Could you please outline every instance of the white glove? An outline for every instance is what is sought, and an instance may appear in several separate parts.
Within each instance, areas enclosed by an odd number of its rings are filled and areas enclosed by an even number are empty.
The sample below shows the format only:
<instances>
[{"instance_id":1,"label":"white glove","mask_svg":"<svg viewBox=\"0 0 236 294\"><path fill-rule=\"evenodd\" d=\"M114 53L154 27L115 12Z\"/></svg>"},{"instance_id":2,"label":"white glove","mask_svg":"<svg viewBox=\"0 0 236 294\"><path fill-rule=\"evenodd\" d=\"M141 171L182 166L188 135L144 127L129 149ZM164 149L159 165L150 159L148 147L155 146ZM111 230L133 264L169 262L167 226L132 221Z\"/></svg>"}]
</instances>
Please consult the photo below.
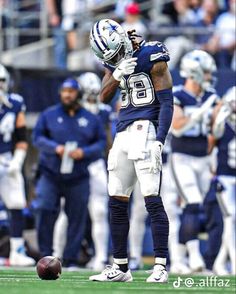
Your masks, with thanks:
<instances>
[{"instance_id":1,"label":"white glove","mask_svg":"<svg viewBox=\"0 0 236 294\"><path fill-rule=\"evenodd\" d=\"M135 57L127 59L126 59L121 62L118 66L113 73L114 80L121 81L123 76L132 74L134 71L135 67L137 64L136 62L137 58Z\"/></svg>"},{"instance_id":2,"label":"white glove","mask_svg":"<svg viewBox=\"0 0 236 294\"><path fill-rule=\"evenodd\" d=\"M162 167L162 156L161 156L163 148L163 144L159 141L154 141L152 145L150 151L151 161L150 165L149 172L154 173L160 172Z\"/></svg>"},{"instance_id":3,"label":"white glove","mask_svg":"<svg viewBox=\"0 0 236 294\"><path fill-rule=\"evenodd\" d=\"M9 175L13 175L14 176L16 172L17 172L21 171L26 155L26 150L22 149L15 149L13 157L9 164L8 170L7 171Z\"/></svg>"}]
</instances>

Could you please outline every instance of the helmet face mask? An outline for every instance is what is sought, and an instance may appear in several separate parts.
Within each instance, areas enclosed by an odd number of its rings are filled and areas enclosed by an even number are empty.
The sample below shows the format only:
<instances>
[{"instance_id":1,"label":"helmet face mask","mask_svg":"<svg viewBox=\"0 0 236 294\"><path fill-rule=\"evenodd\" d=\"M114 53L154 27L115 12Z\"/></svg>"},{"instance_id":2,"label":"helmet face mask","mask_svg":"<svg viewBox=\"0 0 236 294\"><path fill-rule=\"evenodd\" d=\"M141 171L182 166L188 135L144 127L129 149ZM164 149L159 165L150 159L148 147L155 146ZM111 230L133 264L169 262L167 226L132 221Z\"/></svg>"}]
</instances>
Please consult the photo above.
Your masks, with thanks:
<instances>
[{"instance_id":1,"label":"helmet face mask","mask_svg":"<svg viewBox=\"0 0 236 294\"><path fill-rule=\"evenodd\" d=\"M115 66L119 64L125 57L125 46L123 45L121 45L120 49L118 51L115 55L115 56L111 58L112 59L105 61L108 63L113 66Z\"/></svg>"},{"instance_id":2,"label":"helmet face mask","mask_svg":"<svg viewBox=\"0 0 236 294\"><path fill-rule=\"evenodd\" d=\"M217 70L215 62L211 55L210 56L207 52L200 50L194 50L188 53L182 58L180 68L180 75L184 78L188 79L189 78L193 79L197 84L199 84L204 91L215 86L216 82L216 77L214 77L214 74Z\"/></svg>"},{"instance_id":3,"label":"helmet face mask","mask_svg":"<svg viewBox=\"0 0 236 294\"><path fill-rule=\"evenodd\" d=\"M133 53L133 48L132 43L127 34L121 26L116 22L112 20L108 19L103 19L94 24L93 28L91 29L90 36L90 44L92 49L95 54L101 61L106 63L114 67L116 66L124 59L131 57Z\"/></svg>"}]
</instances>

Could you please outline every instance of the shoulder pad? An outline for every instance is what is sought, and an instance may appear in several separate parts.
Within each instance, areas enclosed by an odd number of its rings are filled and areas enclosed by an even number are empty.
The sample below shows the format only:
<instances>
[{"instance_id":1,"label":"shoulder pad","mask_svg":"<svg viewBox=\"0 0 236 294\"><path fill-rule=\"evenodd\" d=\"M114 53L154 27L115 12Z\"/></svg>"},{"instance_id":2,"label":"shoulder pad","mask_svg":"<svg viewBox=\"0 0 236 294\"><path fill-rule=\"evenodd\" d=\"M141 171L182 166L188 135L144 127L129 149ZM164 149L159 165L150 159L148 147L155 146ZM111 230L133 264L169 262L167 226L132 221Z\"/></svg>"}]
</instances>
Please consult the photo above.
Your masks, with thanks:
<instances>
[{"instance_id":1,"label":"shoulder pad","mask_svg":"<svg viewBox=\"0 0 236 294\"><path fill-rule=\"evenodd\" d=\"M24 100L22 96L20 95L15 93L11 93L10 96L11 99L18 102L23 103L24 103Z\"/></svg>"},{"instance_id":2,"label":"shoulder pad","mask_svg":"<svg viewBox=\"0 0 236 294\"><path fill-rule=\"evenodd\" d=\"M148 48L150 51L150 61L157 61L161 60L162 61L168 61L169 59L169 54L168 50L164 44L158 41L152 41L150 42L146 42L144 45L144 47Z\"/></svg>"}]
</instances>

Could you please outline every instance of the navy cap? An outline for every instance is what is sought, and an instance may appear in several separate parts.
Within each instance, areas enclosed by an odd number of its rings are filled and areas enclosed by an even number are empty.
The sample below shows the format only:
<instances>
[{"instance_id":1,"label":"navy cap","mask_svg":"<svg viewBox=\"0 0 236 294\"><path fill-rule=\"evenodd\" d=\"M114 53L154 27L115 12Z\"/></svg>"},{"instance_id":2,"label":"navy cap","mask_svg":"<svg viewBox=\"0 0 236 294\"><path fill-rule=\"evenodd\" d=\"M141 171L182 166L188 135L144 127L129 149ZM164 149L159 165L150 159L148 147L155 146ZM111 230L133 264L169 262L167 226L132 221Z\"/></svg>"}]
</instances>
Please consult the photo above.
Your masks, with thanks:
<instances>
[{"instance_id":1,"label":"navy cap","mask_svg":"<svg viewBox=\"0 0 236 294\"><path fill-rule=\"evenodd\" d=\"M72 78L67 78L62 84L60 88L61 89L67 88L71 88L76 90L80 90L81 89L79 84L76 79Z\"/></svg>"}]
</instances>

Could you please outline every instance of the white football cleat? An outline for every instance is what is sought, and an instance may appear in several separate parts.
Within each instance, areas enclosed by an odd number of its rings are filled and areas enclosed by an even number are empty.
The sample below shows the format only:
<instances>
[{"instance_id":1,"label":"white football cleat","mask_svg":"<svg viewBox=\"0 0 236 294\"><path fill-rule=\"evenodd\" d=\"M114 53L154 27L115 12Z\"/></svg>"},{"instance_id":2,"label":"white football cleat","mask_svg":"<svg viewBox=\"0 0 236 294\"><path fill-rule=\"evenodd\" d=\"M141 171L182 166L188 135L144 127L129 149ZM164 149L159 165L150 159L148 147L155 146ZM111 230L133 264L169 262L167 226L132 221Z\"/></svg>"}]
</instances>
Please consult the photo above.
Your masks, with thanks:
<instances>
[{"instance_id":1,"label":"white football cleat","mask_svg":"<svg viewBox=\"0 0 236 294\"><path fill-rule=\"evenodd\" d=\"M157 264L157 265L154 266L152 274L146 279L146 282L153 283L151 282L162 283L167 283L168 281L168 274L166 269L165 266Z\"/></svg>"},{"instance_id":2,"label":"white football cleat","mask_svg":"<svg viewBox=\"0 0 236 294\"><path fill-rule=\"evenodd\" d=\"M111 265L107 265L106 267L100 274L91 276L89 278L90 281L110 282L129 282L133 281L133 278L131 274L130 270L129 270L125 273L120 270L118 265L116 264Z\"/></svg>"},{"instance_id":3,"label":"white football cleat","mask_svg":"<svg viewBox=\"0 0 236 294\"><path fill-rule=\"evenodd\" d=\"M9 262L10 266L34 266L35 264L35 260L33 258L29 257L23 253L18 253L20 252L13 251L12 253L11 251L9 258Z\"/></svg>"}]
</instances>

